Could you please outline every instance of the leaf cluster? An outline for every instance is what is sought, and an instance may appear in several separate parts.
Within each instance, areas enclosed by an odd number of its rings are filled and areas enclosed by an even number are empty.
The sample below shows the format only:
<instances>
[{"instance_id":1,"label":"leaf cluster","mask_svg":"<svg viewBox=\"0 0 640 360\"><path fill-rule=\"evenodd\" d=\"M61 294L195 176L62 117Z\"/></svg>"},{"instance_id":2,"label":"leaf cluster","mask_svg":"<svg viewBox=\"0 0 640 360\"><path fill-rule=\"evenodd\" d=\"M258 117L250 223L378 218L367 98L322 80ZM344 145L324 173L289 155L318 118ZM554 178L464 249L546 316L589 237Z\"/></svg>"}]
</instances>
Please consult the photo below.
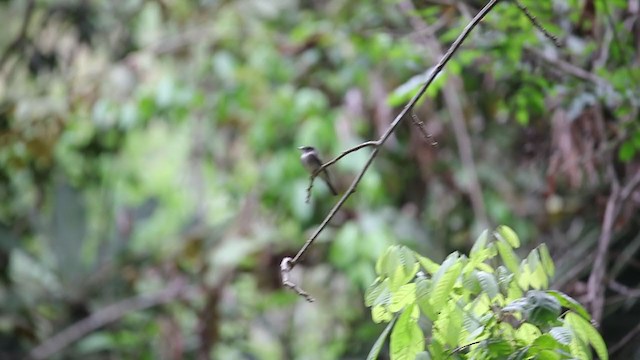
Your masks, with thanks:
<instances>
[{"instance_id":1,"label":"leaf cluster","mask_svg":"<svg viewBox=\"0 0 640 360\"><path fill-rule=\"evenodd\" d=\"M548 289L550 279L554 276L555 268L547 247L543 244L532 250L526 258L520 258L515 251L521 244L517 234L508 226L499 226L491 233L485 230L478 238L468 256L453 252L440 264L403 246L393 245L378 259L376 266L377 279L365 292L365 303L371 310L373 322L388 324L369 353L368 359L376 359L390 333L390 359L541 359L548 360L571 359L592 359L592 347L600 359L608 359L607 349L601 336L590 322L590 314L575 300L561 292Z\"/></svg>"}]
</instances>

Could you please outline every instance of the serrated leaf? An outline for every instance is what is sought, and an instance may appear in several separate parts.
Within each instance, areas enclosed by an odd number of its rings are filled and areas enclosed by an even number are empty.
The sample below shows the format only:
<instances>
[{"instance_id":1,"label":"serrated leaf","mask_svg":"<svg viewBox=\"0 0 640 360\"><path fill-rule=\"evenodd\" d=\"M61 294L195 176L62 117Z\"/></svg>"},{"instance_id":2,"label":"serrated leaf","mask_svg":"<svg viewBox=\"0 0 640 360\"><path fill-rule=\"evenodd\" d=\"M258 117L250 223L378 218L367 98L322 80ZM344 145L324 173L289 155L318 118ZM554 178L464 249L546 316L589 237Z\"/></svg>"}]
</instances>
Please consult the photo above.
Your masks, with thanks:
<instances>
[{"instance_id":1,"label":"serrated leaf","mask_svg":"<svg viewBox=\"0 0 640 360\"><path fill-rule=\"evenodd\" d=\"M365 306L369 307L375 304L374 303L374 302L382 292L385 286L383 286L383 281L382 283L379 279L375 279L377 280L367 288L365 292Z\"/></svg>"},{"instance_id":2,"label":"serrated leaf","mask_svg":"<svg viewBox=\"0 0 640 360\"><path fill-rule=\"evenodd\" d=\"M419 268L414 251L404 246L402 246L399 251L401 263L403 267L406 274L412 274L409 276L413 277Z\"/></svg>"},{"instance_id":3,"label":"serrated leaf","mask_svg":"<svg viewBox=\"0 0 640 360\"><path fill-rule=\"evenodd\" d=\"M533 342L536 338L540 336L541 334L540 330L535 326L531 324L527 323L523 323L515 332L516 337L521 340L527 343Z\"/></svg>"},{"instance_id":4,"label":"serrated leaf","mask_svg":"<svg viewBox=\"0 0 640 360\"><path fill-rule=\"evenodd\" d=\"M571 312L565 315L565 320L583 341L588 342L595 349L596 353L601 360L608 360L608 352L604 340L600 334L590 322L577 314Z\"/></svg>"},{"instance_id":5,"label":"serrated leaf","mask_svg":"<svg viewBox=\"0 0 640 360\"><path fill-rule=\"evenodd\" d=\"M381 349L384 344L389 333L393 327L397 319L397 315L389 323L385 328L378 338L367 356L367 360L372 360L377 359Z\"/></svg>"},{"instance_id":6,"label":"serrated leaf","mask_svg":"<svg viewBox=\"0 0 640 360\"><path fill-rule=\"evenodd\" d=\"M528 266L527 265L527 261L523 260L519 268L519 272L516 277L516 281L518 285L521 289L525 289L525 290L529 288L531 279L531 273Z\"/></svg>"},{"instance_id":7,"label":"serrated leaf","mask_svg":"<svg viewBox=\"0 0 640 360\"><path fill-rule=\"evenodd\" d=\"M418 279L416 282L416 301L418 305L421 312L428 318L433 321L437 318L437 314L432 310L434 309L430 306L429 297L430 299L432 280L430 279Z\"/></svg>"},{"instance_id":8,"label":"serrated leaf","mask_svg":"<svg viewBox=\"0 0 640 360\"><path fill-rule=\"evenodd\" d=\"M502 308L503 313L504 312L516 312L523 313L527 311L528 309L529 303L526 298L520 298L511 302Z\"/></svg>"},{"instance_id":9,"label":"serrated leaf","mask_svg":"<svg viewBox=\"0 0 640 360\"><path fill-rule=\"evenodd\" d=\"M573 311L577 313L589 322L591 320L591 316L587 311L579 302L567 295L561 292L553 290L547 290L546 293L556 298L559 302L561 306Z\"/></svg>"},{"instance_id":10,"label":"serrated leaf","mask_svg":"<svg viewBox=\"0 0 640 360\"><path fill-rule=\"evenodd\" d=\"M450 299L442 310L436 321L434 322L432 334L434 339L436 339L445 345L449 345L451 347L455 347L459 345L459 340L461 336L463 321L462 313L456 304L456 300Z\"/></svg>"},{"instance_id":11,"label":"serrated leaf","mask_svg":"<svg viewBox=\"0 0 640 360\"><path fill-rule=\"evenodd\" d=\"M475 274L482 289L489 297L491 300L498 294L499 290L497 282L493 274L488 273L483 271L476 271Z\"/></svg>"},{"instance_id":12,"label":"serrated leaf","mask_svg":"<svg viewBox=\"0 0 640 360\"><path fill-rule=\"evenodd\" d=\"M375 323L387 322L391 320L393 318L393 314L389 311L387 310L386 305L374 305L371 310L372 314L372 318Z\"/></svg>"},{"instance_id":13,"label":"serrated leaf","mask_svg":"<svg viewBox=\"0 0 640 360\"><path fill-rule=\"evenodd\" d=\"M441 274L434 277L434 283L430 302L434 312L439 313L446 303L452 289L463 268L463 262L457 261L447 268L443 265L437 274Z\"/></svg>"},{"instance_id":14,"label":"serrated leaf","mask_svg":"<svg viewBox=\"0 0 640 360\"><path fill-rule=\"evenodd\" d=\"M586 360L592 360L592 355L591 351L586 343L582 340L580 338L574 337L569 345L570 350L572 355L577 359Z\"/></svg>"},{"instance_id":15,"label":"serrated leaf","mask_svg":"<svg viewBox=\"0 0 640 360\"><path fill-rule=\"evenodd\" d=\"M507 340L501 339L494 340L488 340L486 346L489 351L494 358L501 358L503 359L512 354L514 350L511 344Z\"/></svg>"},{"instance_id":16,"label":"serrated leaf","mask_svg":"<svg viewBox=\"0 0 640 360\"><path fill-rule=\"evenodd\" d=\"M473 259L477 254L478 256L479 252L486 249L487 244L489 236L488 235L488 230L484 230L476 240L470 251L470 258Z\"/></svg>"},{"instance_id":17,"label":"serrated leaf","mask_svg":"<svg viewBox=\"0 0 640 360\"><path fill-rule=\"evenodd\" d=\"M476 265L476 269L484 271L488 273L494 273L494 269L489 265L485 263L480 263Z\"/></svg>"},{"instance_id":18,"label":"serrated leaf","mask_svg":"<svg viewBox=\"0 0 640 360\"><path fill-rule=\"evenodd\" d=\"M380 276L386 277L385 273L384 275L383 273L386 266L387 257L390 252L390 251L389 247L377 260L376 262L375 269L377 275Z\"/></svg>"},{"instance_id":19,"label":"serrated leaf","mask_svg":"<svg viewBox=\"0 0 640 360\"><path fill-rule=\"evenodd\" d=\"M434 262L428 258L426 257L420 256L418 253L417 257L419 263L426 272L432 275L436 273L440 267L440 265Z\"/></svg>"},{"instance_id":20,"label":"serrated leaf","mask_svg":"<svg viewBox=\"0 0 640 360\"><path fill-rule=\"evenodd\" d=\"M501 225L497 227L495 234L499 240L505 240L513 249L520 247L520 241L517 235L514 230L509 227L505 225Z\"/></svg>"},{"instance_id":21,"label":"serrated leaf","mask_svg":"<svg viewBox=\"0 0 640 360\"><path fill-rule=\"evenodd\" d=\"M538 266L533 273L531 279L531 284L533 288L538 290L545 289L548 287L548 279L547 275L544 270L541 266Z\"/></svg>"},{"instance_id":22,"label":"serrated leaf","mask_svg":"<svg viewBox=\"0 0 640 360\"><path fill-rule=\"evenodd\" d=\"M550 278L553 278L555 274L555 266L553 261L550 255L548 248L545 244L541 244L538 248L542 265L546 273L547 273Z\"/></svg>"},{"instance_id":23,"label":"serrated leaf","mask_svg":"<svg viewBox=\"0 0 640 360\"><path fill-rule=\"evenodd\" d=\"M519 272L519 266L520 260L510 246L504 242L498 241L500 242L496 242L496 245L501 258L504 264L508 270L517 275Z\"/></svg>"},{"instance_id":24,"label":"serrated leaf","mask_svg":"<svg viewBox=\"0 0 640 360\"><path fill-rule=\"evenodd\" d=\"M550 335L554 337L559 343L565 345L569 345L573 338L573 334L570 330L563 327L553 327L549 332Z\"/></svg>"},{"instance_id":25,"label":"serrated leaf","mask_svg":"<svg viewBox=\"0 0 640 360\"><path fill-rule=\"evenodd\" d=\"M556 298L541 291L529 291L526 298L528 303L529 310L526 314L528 322L540 327L549 327L558 322L558 318L561 311L561 307L559 302Z\"/></svg>"},{"instance_id":26,"label":"serrated leaf","mask_svg":"<svg viewBox=\"0 0 640 360\"><path fill-rule=\"evenodd\" d=\"M459 342L461 336L462 322L462 313L455 308L455 304L452 304L452 310L449 313L446 330L444 329L438 329L444 332L445 338L445 343L453 347L457 346ZM455 301L451 300L452 303Z\"/></svg>"},{"instance_id":27,"label":"serrated leaf","mask_svg":"<svg viewBox=\"0 0 640 360\"><path fill-rule=\"evenodd\" d=\"M394 313L399 311L403 309L406 305L412 304L416 302L416 283L410 283L402 286L396 291L392 292L391 303L389 306L389 310Z\"/></svg>"},{"instance_id":28,"label":"serrated leaf","mask_svg":"<svg viewBox=\"0 0 640 360\"><path fill-rule=\"evenodd\" d=\"M535 271L538 267L541 261L537 249L533 249L529 254L527 257L527 261L529 265L531 271L535 273Z\"/></svg>"},{"instance_id":29,"label":"serrated leaf","mask_svg":"<svg viewBox=\"0 0 640 360\"><path fill-rule=\"evenodd\" d=\"M424 335L417 323L417 317L414 312L418 308L414 306L408 306L403 312L394 326L391 335L390 350L391 360L414 360L417 354L424 350Z\"/></svg>"}]
</instances>

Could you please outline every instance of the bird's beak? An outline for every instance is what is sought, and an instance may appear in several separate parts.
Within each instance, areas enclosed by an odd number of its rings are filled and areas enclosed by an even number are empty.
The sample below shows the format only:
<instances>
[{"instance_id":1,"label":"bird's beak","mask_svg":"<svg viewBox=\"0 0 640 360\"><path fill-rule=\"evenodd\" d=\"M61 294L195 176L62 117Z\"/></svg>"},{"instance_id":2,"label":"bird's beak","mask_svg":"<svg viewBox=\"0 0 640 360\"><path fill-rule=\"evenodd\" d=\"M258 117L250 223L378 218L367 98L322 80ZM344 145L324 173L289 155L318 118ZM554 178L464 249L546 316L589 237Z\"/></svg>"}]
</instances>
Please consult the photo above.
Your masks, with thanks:
<instances>
[{"instance_id":1,"label":"bird's beak","mask_svg":"<svg viewBox=\"0 0 640 360\"><path fill-rule=\"evenodd\" d=\"M298 150L302 150L306 147L304 146L300 146L299 145Z\"/></svg>"}]
</instances>

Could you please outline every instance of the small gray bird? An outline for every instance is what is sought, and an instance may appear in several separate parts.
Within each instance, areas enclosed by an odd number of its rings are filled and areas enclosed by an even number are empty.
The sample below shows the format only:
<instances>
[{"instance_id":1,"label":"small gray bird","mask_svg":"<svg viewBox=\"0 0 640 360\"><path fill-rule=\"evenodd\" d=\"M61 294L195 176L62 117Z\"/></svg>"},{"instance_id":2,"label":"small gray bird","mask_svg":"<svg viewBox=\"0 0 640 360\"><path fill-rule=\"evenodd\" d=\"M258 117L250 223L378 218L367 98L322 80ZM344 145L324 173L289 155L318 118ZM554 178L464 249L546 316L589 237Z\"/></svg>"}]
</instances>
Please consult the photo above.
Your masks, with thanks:
<instances>
[{"instance_id":1,"label":"small gray bird","mask_svg":"<svg viewBox=\"0 0 640 360\"><path fill-rule=\"evenodd\" d=\"M302 150L301 161L305 168L312 174L313 174L321 167L323 163L318 154L315 148L310 146L301 146L297 149ZM324 168L318 176L322 178L325 182L333 195L338 195L336 190L332 183L330 175L328 169Z\"/></svg>"}]
</instances>

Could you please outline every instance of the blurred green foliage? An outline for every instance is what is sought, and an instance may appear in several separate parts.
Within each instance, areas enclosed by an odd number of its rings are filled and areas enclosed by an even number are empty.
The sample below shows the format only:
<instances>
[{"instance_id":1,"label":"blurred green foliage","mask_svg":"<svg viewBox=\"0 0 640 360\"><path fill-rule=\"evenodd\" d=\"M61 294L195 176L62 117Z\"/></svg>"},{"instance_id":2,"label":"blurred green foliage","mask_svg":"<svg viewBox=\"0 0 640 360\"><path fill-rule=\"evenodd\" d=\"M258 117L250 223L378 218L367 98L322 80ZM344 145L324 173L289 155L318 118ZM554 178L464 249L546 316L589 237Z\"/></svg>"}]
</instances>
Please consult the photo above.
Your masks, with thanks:
<instances>
[{"instance_id":1,"label":"blurred green foliage","mask_svg":"<svg viewBox=\"0 0 640 360\"><path fill-rule=\"evenodd\" d=\"M423 42L434 41L445 49L482 5L479 1L428 2L408 11L402 2L157 0L7 0L0 5L0 171L0 357L109 358L324 359L364 358L382 329L371 322L361 300L364 289L376 278L374 263L389 245L401 243L439 262L450 251L470 249L473 235L486 225L472 205L473 190L469 166L460 160L460 138L453 128L462 122L471 141L487 221L510 224L523 238L547 241L554 257L582 240L582 251L556 261L562 275L595 248L590 236L599 225L603 187L608 154L613 153L620 174L630 173L638 161L638 66L629 66L634 55L634 35L618 20L630 17L625 0L598 2L592 11L581 1L523 2L565 45L556 49L510 2L501 3L471 36L415 112L440 145L433 147L407 119L386 145L350 200L292 274L318 301L311 306L280 286L279 260L296 252L335 202L323 186L314 186L310 204L305 203L308 178L298 161L297 145L314 145L328 159L355 144L378 137L439 56ZM93 314L102 316L115 307L124 313L64 344L55 335ZM344 157L333 170L344 191L365 162L368 149ZM441 89L453 83L463 118L454 118ZM141 296L159 302L137 308ZM584 275L584 269L561 284L567 286ZM172 292L174 281L187 286Z\"/></svg>"}]
</instances>

